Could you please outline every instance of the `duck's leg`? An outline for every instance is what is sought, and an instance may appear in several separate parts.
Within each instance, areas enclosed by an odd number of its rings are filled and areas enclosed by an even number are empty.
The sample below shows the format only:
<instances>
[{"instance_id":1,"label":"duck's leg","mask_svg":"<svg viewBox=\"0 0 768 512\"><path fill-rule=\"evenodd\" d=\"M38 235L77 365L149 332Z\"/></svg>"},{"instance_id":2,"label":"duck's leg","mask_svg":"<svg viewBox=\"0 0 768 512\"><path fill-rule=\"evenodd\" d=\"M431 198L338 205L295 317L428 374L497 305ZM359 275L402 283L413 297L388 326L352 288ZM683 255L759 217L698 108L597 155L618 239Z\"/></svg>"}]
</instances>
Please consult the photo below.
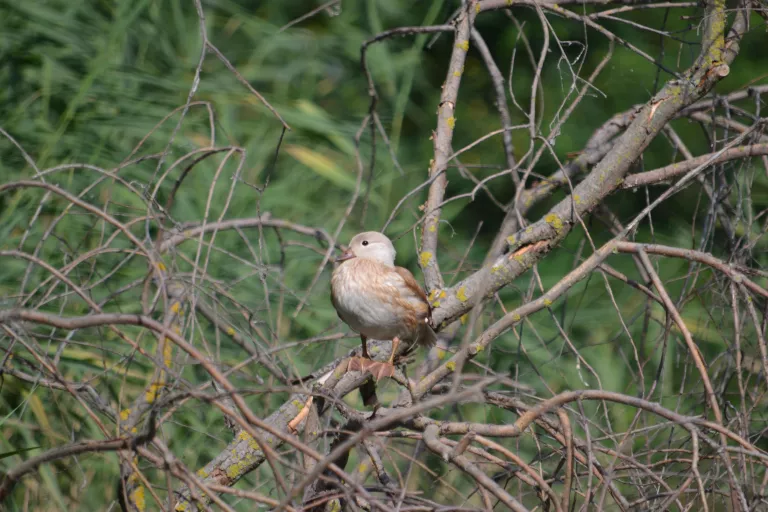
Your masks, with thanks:
<instances>
[{"instance_id":1,"label":"duck's leg","mask_svg":"<svg viewBox=\"0 0 768 512\"><path fill-rule=\"evenodd\" d=\"M372 360L369 355L367 349L367 338L361 335L362 347L362 355L359 357L352 357L349 361L348 370L353 371L360 371L364 372L369 371L376 381L384 377L392 377L395 371L394 362L397 347L401 340L396 336L392 341L392 353L388 362L381 362Z\"/></svg>"},{"instance_id":2,"label":"duck's leg","mask_svg":"<svg viewBox=\"0 0 768 512\"><path fill-rule=\"evenodd\" d=\"M362 350L360 356L354 356L349 359L348 370L353 371L364 371L374 363L368 352L367 345L367 337L361 334L360 337Z\"/></svg>"},{"instance_id":3,"label":"duck's leg","mask_svg":"<svg viewBox=\"0 0 768 512\"><path fill-rule=\"evenodd\" d=\"M392 341L391 355L389 359L389 365L395 366L394 365L394 359L396 355L397 348L400 342L400 341L399 337L395 337Z\"/></svg>"},{"instance_id":4,"label":"duck's leg","mask_svg":"<svg viewBox=\"0 0 768 512\"><path fill-rule=\"evenodd\" d=\"M372 374L377 381L384 377L393 377L395 370L394 361L396 354L397 348L400 342L399 336L392 339L392 348L390 357L387 363L379 362L375 363L370 369Z\"/></svg>"},{"instance_id":5,"label":"duck's leg","mask_svg":"<svg viewBox=\"0 0 768 512\"><path fill-rule=\"evenodd\" d=\"M364 405L369 406L376 406L379 404L376 392L376 385L372 380L366 379L359 389ZM362 352L361 356L358 360L359 364L358 370L363 371L366 366L370 367L373 362L370 358L367 348L367 337L361 334Z\"/></svg>"}]
</instances>

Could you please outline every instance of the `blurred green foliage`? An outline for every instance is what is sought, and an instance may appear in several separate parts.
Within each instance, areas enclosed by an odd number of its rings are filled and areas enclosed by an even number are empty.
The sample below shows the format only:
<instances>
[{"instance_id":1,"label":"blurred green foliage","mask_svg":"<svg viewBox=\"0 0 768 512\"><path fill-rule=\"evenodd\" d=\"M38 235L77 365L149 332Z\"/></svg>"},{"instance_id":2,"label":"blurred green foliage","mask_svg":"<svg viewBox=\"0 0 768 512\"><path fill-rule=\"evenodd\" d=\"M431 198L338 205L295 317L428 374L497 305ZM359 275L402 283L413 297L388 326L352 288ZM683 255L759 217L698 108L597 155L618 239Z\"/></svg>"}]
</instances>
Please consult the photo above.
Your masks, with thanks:
<instances>
[{"instance_id":1,"label":"blurred green foliage","mask_svg":"<svg viewBox=\"0 0 768 512\"><path fill-rule=\"evenodd\" d=\"M360 46L367 38L392 27L445 23L457 2L388 0L343 1L338 15L322 12L281 32L281 27L320 4L307 1L260 2L217 0L204 3L208 37L291 126L274 161L282 126L213 54L206 56L194 101L209 101L215 111L215 143L243 147L247 154L236 181L234 157L209 195L220 158L207 159L187 176L169 214L179 223L217 219L255 216L260 212L333 233L347 208L358 172L355 137L371 104L360 62ZM0 124L42 169L75 162L110 169L125 161L139 142L188 97L201 51L200 29L193 3L182 0L121 2L98 0L0 1ZM380 229L399 200L426 179L433 148L430 136L453 40L448 34L399 37L371 46L367 61L378 92L377 112L389 139L389 147L377 132L374 175L367 181L372 139L367 129L361 135L360 153L364 164L363 191L342 233L342 240L363 229ZM522 331L522 342L507 332L479 362L510 374L541 392L596 386L599 382L577 363L551 319L557 319L600 378L602 388L633 394L641 392L631 345L619 319L638 337L646 302L635 290L613 284L611 298L600 274L594 274L548 312L537 313ZM281 254L274 233L268 232L263 250L269 267L268 285L284 292L264 295L257 266L238 265L223 251L206 251L209 271L224 283L242 278L227 291L281 342L329 333L339 325L328 298L326 269L298 317L291 317L323 256L296 244ZM8 467L29 455L11 452L28 447L51 448L72 439L102 437L97 427L72 400L6 377L0 394L1 466ZM616 113L648 100L671 76L619 44L609 64L555 140L554 151L560 163L582 148L595 129ZM37 509L105 510L113 499L118 467L115 455L93 455L41 467L39 479L26 479L13 496L19 505L30 492ZM542 76L544 134L563 107L610 49L606 38L576 22L547 16L560 44L552 40ZM83 330L60 357L70 379L95 378L110 402L126 404L140 392L152 365L130 353L112 334ZM455 282L479 265L504 215L481 190L475 199L449 202L442 215L440 258L447 280ZM527 39L536 60L543 44L541 23L533 10L517 7L511 11L523 31L503 12L484 13L476 22L506 79L513 61L512 89L517 103L528 109L534 69L522 40ZM126 167L119 175L136 190L100 183L84 197L99 203L108 195L123 219L141 216L147 187L179 157L210 144L208 111L199 105L191 107L162 165L151 159ZM675 34L682 43L608 19L603 24L674 71L686 69L698 53L696 29L703 9L651 9L625 15L626 19ZM455 150L500 127L491 82L482 60L470 50L456 112ZM218 411L187 405L162 430L177 455L192 468L205 464L230 440ZM28 238L21 242L44 192L21 188L0 196L0 248L33 251L47 225L67 204L56 197L46 203ZM704 206L695 186L653 211L653 231L645 222L636 239L698 249ZM723 324L730 315L712 272L701 270L698 293L690 295L683 314L703 350L710 355L724 351ZM75 253L99 246L101 234L89 216L68 215L40 255L54 266L64 266ZM728 76L717 88L722 93L765 81L765 24L757 17ZM283 366L303 375L358 343L353 337L333 345L318 343L278 355ZM574 267L574 260L589 244L579 228L537 268L545 289ZM424 191L405 204L387 231L398 238L399 264L417 270L417 255L411 232ZM497 172L505 162L500 138L495 136L461 158L478 180ZM97 301L145 274L140 264L116 268L124 255L101 258L96 275L115 270L106 287L94 292ZM0 175L4 183L33 177L35 171L5 136L0 139ZM644 371L646 379L654 378L665 314L657 307L647 336L636 338L643 360L654 354ZM679 344L668 342L663 394L675 404L684 381ZM27 263L6 257L0 267L0 291L4 307L13 304ZM622 219L630 218L659 192L620 192L607 202ZM101 175L81 168L50 174L46 179L78 194ZM691 267L684 261L663 260L659 270L673 297L679 297ZM178 112L153 132L138 154L164 152L179 119ZM512 414L464 406L438 413L475 421L512 422ZM695 154L707 153L711 144L698 126L683 120L673 123ZM661 136L645 154L637 169L652 169L670 162L674 151ZM239 235L221 232L215 245L246 260L253 260ZM248 397L253 408L268 414L288 395L280 392ZM500 295L507 307L519 304L532 279L528 274ZM766 178L757 173L751 183L753 212L767 207ZM505 176L489 183L488 189L504 204L514 196L513 183ZM140 312L140 288L118 303L109 303L109 311ZM475 185L451 168L448 196L466 193ZM223 341L214 351L229 366L245 358L237 347ZM628 427L635 410L611 408L615 431ZM513 132L517 158L523 157L530 144L527 129ZM268 374L251 366L233 378L242 386L255 386L254 376ZM262 493L272 492L267 468L248 478ZM728 246L718 230L704 247L723 257ZM552 174L559 164L547 155L534 170L538 179ZM586 219L597 246L611 236L601 223ZM419 477L419 487L437 500L445 500L430 479ZM191 382L206 382L203 370L190 364L183 373ZM636 278L630 257L611 259L615 267ZM451 472L443 477L462 491L471 488L462 475ZM534 220L564 195L558 193L529 213ZM684 396L683 413L697 413L701 400ZM461 271L451 275L478 229L478 236ZM538 450L528 439L517 448L530 461ZM525 113L510 104L513 125L527 123ZM164 205L176 174L162 186L157 199ZM68 304L63 311L71 315L87 313L87 307ZM35 273L24 291L28 292L46 277ZM502 312L491 307L485 326ZM754 251L753 263L759 267L765 255ZM247 237L258 247L258 232L250 230ZM54 357L59 345L50 343L47 355ZM236 326L247 332L246 320ZM185 253L194 260L195 247Z\"/></svg>"}]
</instances>

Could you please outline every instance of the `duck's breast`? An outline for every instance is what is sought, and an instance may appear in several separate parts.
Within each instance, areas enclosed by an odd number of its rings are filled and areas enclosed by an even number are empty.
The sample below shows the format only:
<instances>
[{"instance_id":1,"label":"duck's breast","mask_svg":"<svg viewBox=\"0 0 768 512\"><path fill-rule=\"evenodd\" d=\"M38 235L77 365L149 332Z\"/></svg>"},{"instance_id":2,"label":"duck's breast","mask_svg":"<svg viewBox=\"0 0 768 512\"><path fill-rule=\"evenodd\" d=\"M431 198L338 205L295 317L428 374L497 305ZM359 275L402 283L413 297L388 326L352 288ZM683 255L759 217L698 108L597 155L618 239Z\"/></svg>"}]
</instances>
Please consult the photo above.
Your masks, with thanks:
<instances>
[{"instance_id":1,"label":"duck's breast","mask_svg":"<svg viewBox=\"0 0 768 512\"><path fill-rule=\"evenodd\" d=\"M404 323L408 323L404 313L397 283L398 275L389 272L389 268L376 262L356 258L343 263L335 271L331 280L332 301L341 318L355 331L373 339L391 339L397 336L402 337L406 335L409 329Z\"/></svg>"}]
</instances>

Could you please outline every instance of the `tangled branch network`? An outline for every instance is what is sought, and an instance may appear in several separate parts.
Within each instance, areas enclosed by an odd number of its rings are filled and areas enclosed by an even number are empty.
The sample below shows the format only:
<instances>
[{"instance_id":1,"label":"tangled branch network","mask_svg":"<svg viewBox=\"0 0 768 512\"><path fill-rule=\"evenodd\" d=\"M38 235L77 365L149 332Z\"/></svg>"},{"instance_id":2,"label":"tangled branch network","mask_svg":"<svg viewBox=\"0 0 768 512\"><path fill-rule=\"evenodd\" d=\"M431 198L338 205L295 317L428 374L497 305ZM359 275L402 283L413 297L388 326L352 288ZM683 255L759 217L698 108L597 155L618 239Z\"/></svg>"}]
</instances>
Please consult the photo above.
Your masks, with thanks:
<instances>
[{"instance_id":1,"label":"tangled branch network","mask_svg":"<svg viewBox=\"0 0 768 512\"><path fill-rule=\"evenodd\" d=\"M14 505L55 500L78 509L100 476L78 468L102 458L115 489L99 488L99 497L126 510L379 510L383 511L584 510L768 510L768 296L765 257L768 168L765 68L739 71L749 83L713 91L740 67L740 53L754 33L765 48L765 2L705 2L470 0L449 3L454 12L434 11L423 25L396 27L373 35L360 45L359 85L368 105L357 132L333 140L350 151L354 180L291 139L306 121L259 90L215 42L231 29L212 31L207 8L195 0L201 50L185 102L165 117L113 168L74 162L45 167L10 130L2 129L2 149L22 157L26 175L0 184L4 213L0 317L0 366L7 445L0 477L0 500ZM348 364L362 355L359 343L330 307L328 280L351 232L381 230L397 241L400 265L420 266L439 341L428 353L386 340L368 340L368 353L376 361L397 361L390 378L374 379L369 366ZM403 123L379 114L389 101L376 51L397 39L412 42L416 60L425 48L447 46L430 118L430 164L409 162L397 142ZM245 146L220 143L216 103L204 99L210 63L220 63L269 122L269 134L256 145L278 144L254 180ZM601 120L577 152L563 153L564 136L590 116L587 105L619 94L607 75L621 55L657 71L654 91L639 90L646 100ZM321 170L346 188L332 219L281 206L281 167L287 156ZM294 20L275 35L300 33L309 22L343 6L334 0ZM474 137L463 103L486 102L484 135ZM487 98L463 97L470 68L487 80ZM208 130L194 149L180 142L189 124ZM668 29L667 18L695 20L685 32ZM644 36L680 51L656 54ZM681 211L688 224L665 222ZM505 27L506 39L484 27ZM560 96L545 81L559 80ZM34 423L26 437L17 429Z\"/></svg>"}]
</instances>

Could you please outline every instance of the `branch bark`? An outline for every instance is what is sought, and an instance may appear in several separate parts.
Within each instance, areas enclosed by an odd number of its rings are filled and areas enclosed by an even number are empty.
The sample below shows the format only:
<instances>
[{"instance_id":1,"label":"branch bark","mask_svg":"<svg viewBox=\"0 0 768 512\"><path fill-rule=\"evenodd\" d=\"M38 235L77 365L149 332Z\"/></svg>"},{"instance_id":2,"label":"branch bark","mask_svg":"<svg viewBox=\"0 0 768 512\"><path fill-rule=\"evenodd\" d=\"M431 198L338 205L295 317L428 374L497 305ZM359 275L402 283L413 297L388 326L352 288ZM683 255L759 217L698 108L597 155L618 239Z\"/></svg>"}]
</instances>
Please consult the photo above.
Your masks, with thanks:
<instances>
[{"instance_id":1,"label":"branch bark","mask_svg":"<svg viewBox=\"0 0 768 512\"><path fill-rule=\"evenodd\" d=\"M447 184L447 177L445 171L449 162L449 157L453 153L451 145L456 124L455 111L459 88L470 43L471 32L477 12L475 8L478 0L469 0L464 6L456 22L455 38L447 75L442 91L438 111L437 127L432 137L434 142L434 158L430 165L429 178L435 178L430 185L426 207L426 213L421 242L420 263L424 273L427 291L441 288L444 284L437 259L437 246L441 211L440 206L443 201Z\"/></svg>"},{"instance_id":2,"label":"branch bark","mask_svg":"<svg viewBox=\"0 0 768 512\"><path fill-rule=\"evenodd\" d=\"M708 1L705 18L708 22L702 38L702 51L694 66L683 74L683 79L669 81L661 91L638 111L625 131L585 179L575 186L571 194L555 206L540 220L507 239L508 253L492 261L456 285L440 292L440 308L435 311L434 317L436 324L449 323L467 313L479 298L491 298L496 291L510 283L563 241L573 228L579 218L587 214L622 185L631 166L668 122L707 93L722 78L738 53L740 40L747 27L748 12L740 9L726 39L725 34L726 8L721 0Z\"/></svg>"}]
</instances>

